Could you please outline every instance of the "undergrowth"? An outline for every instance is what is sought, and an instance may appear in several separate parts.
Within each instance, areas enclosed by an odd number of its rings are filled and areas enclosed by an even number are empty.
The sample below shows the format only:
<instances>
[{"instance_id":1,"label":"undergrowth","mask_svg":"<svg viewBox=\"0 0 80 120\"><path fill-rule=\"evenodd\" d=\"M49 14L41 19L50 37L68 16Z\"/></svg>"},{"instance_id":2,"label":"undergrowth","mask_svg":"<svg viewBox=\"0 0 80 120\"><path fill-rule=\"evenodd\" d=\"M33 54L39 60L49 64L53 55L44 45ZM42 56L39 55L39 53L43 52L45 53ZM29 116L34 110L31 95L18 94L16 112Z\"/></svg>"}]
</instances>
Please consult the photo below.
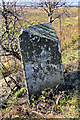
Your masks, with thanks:
<instances>
[{"instance_id":1,"label":"undergrowth","mask_svg":"<svg viewBox=\"0 0 80 120\"><path fill-rule=\"evenodd\" d=\"M54 114L58 112L59 113L64 114L64 116L68 118L68 117L72 116L72 118L74 118L78 115L79 115L78 100L78 92L75 88L71 93L68 89L68 92L67 90L59 91L58 87L55 91L49 88L50 89L44 89L46 90L42 91L41 95L38 97L37 97L33 95L31 96L30 103L32 108L38 110L36 111L40 111L46 114L48 111L52 111L53 113ZM42 104L44 107L41 108L40 104ZM44 112L45 110L46 112L46 113ZM47 111L46 109L47 106ZM58 100L58 104L57 102Z\"/></svg>"}]
</instances>

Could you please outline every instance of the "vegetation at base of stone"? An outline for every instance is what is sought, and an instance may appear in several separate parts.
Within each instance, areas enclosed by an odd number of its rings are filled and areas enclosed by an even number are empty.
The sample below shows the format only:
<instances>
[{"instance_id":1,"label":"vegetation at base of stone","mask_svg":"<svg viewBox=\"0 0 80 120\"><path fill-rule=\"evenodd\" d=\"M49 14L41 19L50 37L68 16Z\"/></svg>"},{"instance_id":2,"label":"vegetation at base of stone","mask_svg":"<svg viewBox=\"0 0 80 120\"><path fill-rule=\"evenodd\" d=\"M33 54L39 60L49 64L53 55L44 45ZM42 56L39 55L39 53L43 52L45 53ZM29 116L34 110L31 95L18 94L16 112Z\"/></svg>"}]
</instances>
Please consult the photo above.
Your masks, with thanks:
<instances>
[{"instance_id":1,"label":"vegetation at base of stone","mask_svg":"<svg viewBox=\"0 0 80 120\"><path fill-rule=\"evenodd\" d=\"M64 115L67 119L70 115L72 119L73 118L74 118L79 115L79 110L78 101L79 103L78 98L78 93L77 89L72 90L72 91L71 93L69 89L67 90L60 91L60 89L58 86L56 90L53 90L49 88L50 89L44 89L46 90L42 91L42 93L37 99L36 96L32 95L30 101L32 109L42 113L44 114L48 114L52 112L54 116L56 113L66 114Z\"/></svg>"},{"instance_id":2,"label":"vegetation at base of stone","mask_svg":"<svg viewBox=\"0 0 80 120\"><path fill-rule=\"evenodd\" d=\"M19 97L23 97L26 93L26 88L21 88L17 93L16 91L15 96L19 98Z\"/></svg>"},{"instance_id":3,"label":"vegetation at base of stone","mask_svg":"<svg viewBox=\"0 0 80 120\"><path fill-rule=\"evenodd\" d=\"M26 94L26 88L21 88L21 89L17 91L17 87L16 86L13 90L11 97L10 95L7 103L7 104L9 107L12 103L14 105L18 98L21 98L25 96ZM9 92L10 92L10 91L9 90ZM13 95L13 93L14 93L14 94Z\"/></svg>"},{"instance_id":4,"label":"vegetation at base of stone","mask_svg":"<svg viewBox=\"0 0 80 120\"><path fill-rule=\"evenodd\" d=\"M31 104L30 108L25 104L19 105L17 101L17 97L15 100L11 105L6 108L6 116L3 117L9 118L13 118L17 119L15 118L22 119L24 118L29 119L35 119L35 116L41 117L42 115L46 118L48 119L48 115L51 114L51 116L53 119L56 114L56 117L59 113L59 117L62 118L63 117L60 117L62 115L66 118L71 118L76 119L74 118L78 119L78 115L80 114L79 112L78 103L79 99L78 101L78 93L77 89L72 90L72 92L68 89L69 90L64 89L66 90L63 89L63 91L60 91L60 87L61 87L63 86L59 85L55 87L53 91L51 88L49 88L44 90L38 98L35 97L37 96L32 95L31 98ZM5 113L5 109L4 108L3 114ZM35 112L37 114L34 114L34 110ZM40 116L37 115L40 114ZM22 89L21 91L23 91ZM58 104L57 102L58 100Z\"/></svg>"}]
</instances>

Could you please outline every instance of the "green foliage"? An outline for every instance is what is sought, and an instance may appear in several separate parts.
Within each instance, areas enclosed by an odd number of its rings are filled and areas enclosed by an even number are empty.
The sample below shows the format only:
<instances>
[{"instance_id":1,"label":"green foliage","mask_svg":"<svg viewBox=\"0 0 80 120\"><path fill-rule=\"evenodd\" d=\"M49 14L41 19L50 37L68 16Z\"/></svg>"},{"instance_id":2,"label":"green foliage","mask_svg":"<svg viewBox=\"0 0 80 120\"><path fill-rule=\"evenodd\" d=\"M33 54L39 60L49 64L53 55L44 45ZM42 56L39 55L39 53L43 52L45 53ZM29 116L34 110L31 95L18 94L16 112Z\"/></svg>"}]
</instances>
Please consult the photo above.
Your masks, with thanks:
<instances>
[{"instance_id":1,"label":"green foliage","mask_svg":"<svg viewBox=\"0 0 80 120\"><path fill-rule=\"evenodd\" d=\"M73 48L76 41L76 39L74 37L73 35L72 40L70 43L70 44Z\"/></svg>"},{"instance_id":2,"label":"green foliage","mask_svg":"<svg viewBox=\"0 0 80 120\"><path fill-rule=\"evenodd\" d=\"M45 96L47 96L47 92L46 91L42 91L42 95Z\"/></svg>"},{"instance_id":3,"label":"green foliage","mask_svg":"<svg viewBox=\"0 0 80 120\"><path fill-rule=\"evenodd\" d=\"M34 101L36 97L35 95L34 97L34 93L31 97L31 100Z\"/></svg>"},{"instance_id":4,"label":"green foliage","mask_svg":"<svg viewBox=\"0 0 80 120\"><path fill-rule=\"evenodd\" d=\"M66 95L64 90L63 96L60 100L60 102L59 100L60 105L58 105L58 110L59 110L63 111L61 112L64 113L66 106L68 110L69 108L69 113L67 115L68 117L71 113L72 117L75 115L75 110L77 115L78 113L79 115L78 111L78 107L77 98L77 92L78 91L74 90L74 93L71 93L67 95Z\"/></svg>"},{"instance_id":5,"label":"green foliage","mask_svg":"<svg viewBox=\"0 0 80 120\"><path fill-rule=\"evenodd\" d=\"M35 102L36 96L33 94L30 99L30 103L33 107L36 103Z\"/></svg>"},{"instance_id":6,"label":"green foliage","mask_svg":"<svg viewBox=\"0 0 80 120\"><path fill-rule=\"evenodd\" d=\"M67 45L68 44L64 43L64 49L67 49Z\"/></svg>"},{"instance_id":7,"label":"green foliage","mask_svg":"<svg viewBox=\"0 0 80 120\"><path fill-rule=\"evenodd\" d=\"M72 25L72 22L65 22L66 25L69 26L67 25Z\"/></svg>"},{"instance_id":8,"label":"green foliage","mask_svg":"<svg viewBox=\"0 0 80 120\"><path fill-rule=\"evenodd\" d=\"M13 90L15 93L17 88L17 87L16 86Z\"/></svg>"},{"instance_id":9,"label":"green foliage","mask_svg":"<svg viewBox=\"0 0 80 120\"><path fill-rule=\"evenodd\" d=\"M24 96L26 93L26 88L21 88L17 93L16 91L15 96L19 98L20 97Z\"/></svg>"},{"instance_id":10,"label":"green foliage","mask_svg":"<svg viewBox=\"0 0 80 120\"><path fill-rule=\"evenodd\" d=\"M12 102L12 100L10 98L8 101L8 104L11 104Z\"/></svg>"},{"instance_id":11,"label":"green foliage","mask_svg":"<svg viewBox=\"0 0 80 120\"><path fill-rule=\"evenodd\" d=\"M10 91L9 89L8 94L10 94L11 90Z\"/></svg>"},{"instance_id":12,"label":"green foliage","mask_svg":"<svg viewBox=\"0 0 80 120\"><path fill-rule=\"evenodd\" d=\"M72 39L72 43L75 44L76 41L73 35Z\"/></svg>"},{"instance_id":13,"label":"green foliage","mask_svg":"<svg viewBox=\"0 0 80 120\"><path fill-rule=\"evenodd\" d=\"M53 96L53 90L50 88L48 88L43 91L42 92L41 99L52 98Z\"/></svg>"},{"instance_id":14,"label":"green foliage","mask_svg":"<svg viewBox=\"0 0 80 120\"><path fill-rule=\"evenodd\" d=\"M16 100L16 96L13 96L12 99L13 101Z\"/></svg>"},{"instance_id":15,"label":"green foliage","mask_svg":"<svg viewBox=\"0 0 80 120\"><path fill-rule=\"evenodd\" d=\"M51 103L52 101L54 104L53 98L54 100L53 94L53 90L50 88L45 89L44 92L43 90L41 94L37 99L36 96L32 95L30 99L31 106L32 104L33 106L37 104L37 101L43 101L47 99L51 99Z\"/></svg>"},{"instance_id":16,"label":"green foliage","mask_svg":"<svg viewBox=\"0 0 80 120\"><path fill-rule=\"evenodd\" d=\"M26 93L26 88L22 88L18 91L16 92L17 87L16 86L13 90L13 92L14 92L16 93L11 96L10 95L7 103L8 107L12 104L15 104L15 100L17 100L17 98L24 96ZM9 92L11 92L10 90Z\"/></svg>"},{"instance_id":17,"label":"green foliage","mask_svg":"<svg viewBox=\"0 0 80 120\"><path fill-rule=\"evenodd\" d=\"M74 89L73 92L69 93L71 92L65 90L65 91L60 92L60 90L59 92L54 94L54 91L52 89L48 88L49 89L44 89L46 90L42 91L42 93L38 98L36 101L36 96L32 95L31 98L32 101L31 102L32 106L37 105L39 103L40 106L40 103L44 105L44 103L49 104L47 105L55 106L55 104L57 100L59 97L60 96L61 96L58 102L57 109L58 110L54 112L59 112L63 114L64 114L65 110L66 109L67 109L66 112L67 112L65 116L68 117L71 115L73 119L75 115L75 111L77 116L77 114L79 114L78 106L77 101L77 96L78 98L77 94L77 90ZM58 88L57 88L55 92L57 92L58 90Z\"/></svg>"},{"instance_id":18,"label":"green foliage","mask_svg":"<svg viewBox=\"0 0 80 120\"><path fill-rule=\"evenodd\" d=\"M70 20L70 18L65 18L65 20Z\"/></svg>"},{"instance_id":19,"label":"green foliage","mask_svg":"<svg viewBox=\"0 0 80 120\"><path fill-rule=\"evenodd\" d=\"M40 99L45 100L45 96L43 94L42 96L41 94Z\"/></svg>"},{"instance_id":20,"label":"green foliage","mask_svg":"<svg viewBox=\"0 0 80 120\"><path fill-rule=\"evenodd\" d=\"M68 48L68 44L67 46L66 42L64 42L62 47L61 50L63 51L67 49Z\"/></svg>"},{"instance_id":21,"label":"green foliage","mask_svg":"<svg viewBox=\"0 0 80 120\"><path fill-rule=\"evenodd\" d=\"M17 118L21 117L18 115L13 116L16 118Z\"/></svg>"}]
</instances>

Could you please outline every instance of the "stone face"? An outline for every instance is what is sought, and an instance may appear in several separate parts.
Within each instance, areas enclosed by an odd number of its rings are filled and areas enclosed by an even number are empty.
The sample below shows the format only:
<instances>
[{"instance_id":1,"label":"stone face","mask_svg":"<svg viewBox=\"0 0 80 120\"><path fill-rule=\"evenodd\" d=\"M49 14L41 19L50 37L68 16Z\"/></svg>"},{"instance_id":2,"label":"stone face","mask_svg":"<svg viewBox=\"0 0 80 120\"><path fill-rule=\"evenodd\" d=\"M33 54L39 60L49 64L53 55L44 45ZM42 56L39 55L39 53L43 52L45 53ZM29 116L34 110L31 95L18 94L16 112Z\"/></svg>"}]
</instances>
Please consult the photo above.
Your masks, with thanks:
<instances>
[{"instance_id":1,"label":"stone face","mask_svg":"<svg viewBox=\"0 0 80 120\"><path fill-rule=\"evenodd\" d=\"M26 80L28 87L28 88L30 95L33 94L38 94L39 92L40 91L46 88L52 87L50 88L52 88L56 85L60 83L63 83L63 72L61 56L60 45L59 39L58 39L57 35L52 26L52 24L48 23L44 24L42 24L28 27L24 29L23 30L22 34L19 37L19 39L21 51L23 62L24 68L25 70Z\"/></svg>"}]
</instances>

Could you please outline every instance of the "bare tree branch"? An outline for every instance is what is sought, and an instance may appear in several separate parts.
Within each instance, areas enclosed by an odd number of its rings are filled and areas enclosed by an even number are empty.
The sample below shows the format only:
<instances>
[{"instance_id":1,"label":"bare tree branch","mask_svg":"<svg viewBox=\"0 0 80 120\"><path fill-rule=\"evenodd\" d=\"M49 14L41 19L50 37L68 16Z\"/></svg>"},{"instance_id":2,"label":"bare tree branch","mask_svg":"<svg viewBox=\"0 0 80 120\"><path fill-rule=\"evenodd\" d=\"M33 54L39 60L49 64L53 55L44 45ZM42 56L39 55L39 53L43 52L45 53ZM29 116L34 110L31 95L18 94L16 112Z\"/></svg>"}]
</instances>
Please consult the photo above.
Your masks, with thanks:
<instances>
[{"instance_id":1,"label":"bare tree branch","mask_svg":"<svg viewBox=\"0 0 80 120\"><path fill-rule=\"evenodd\" d=\"M8 52L15 57L20 60L21 60L21 56L16 52L15 52L12 50L10 50L2 45L1 45L3 49L7 52Z\"/></svg>"},{"instance_id":2,"label":"bare tree branch","mask_svg":"<svg viewBox=\"0 0 80 120\"><path fill-rule=\"evenodd\" d=\"M56 18L54 17L55 15L54 16L52 15L56 13L53 12L57 9L58 9L59 5L60 7L65 6L66 2L62 2L61 0L54 1L56 0L51 1L49 0L46 2L47 1L43 2L45 1L41 1L41 4L43 4L43 8L44 10L47 14L49 18L49 22L52 23L55 19L61 17L59 16L64 15L62 14L57 16ZM46 8L44 6L45 4ZM54 18L54 19L53 20L53 18Z\"/></svg>"}]
</instances>

